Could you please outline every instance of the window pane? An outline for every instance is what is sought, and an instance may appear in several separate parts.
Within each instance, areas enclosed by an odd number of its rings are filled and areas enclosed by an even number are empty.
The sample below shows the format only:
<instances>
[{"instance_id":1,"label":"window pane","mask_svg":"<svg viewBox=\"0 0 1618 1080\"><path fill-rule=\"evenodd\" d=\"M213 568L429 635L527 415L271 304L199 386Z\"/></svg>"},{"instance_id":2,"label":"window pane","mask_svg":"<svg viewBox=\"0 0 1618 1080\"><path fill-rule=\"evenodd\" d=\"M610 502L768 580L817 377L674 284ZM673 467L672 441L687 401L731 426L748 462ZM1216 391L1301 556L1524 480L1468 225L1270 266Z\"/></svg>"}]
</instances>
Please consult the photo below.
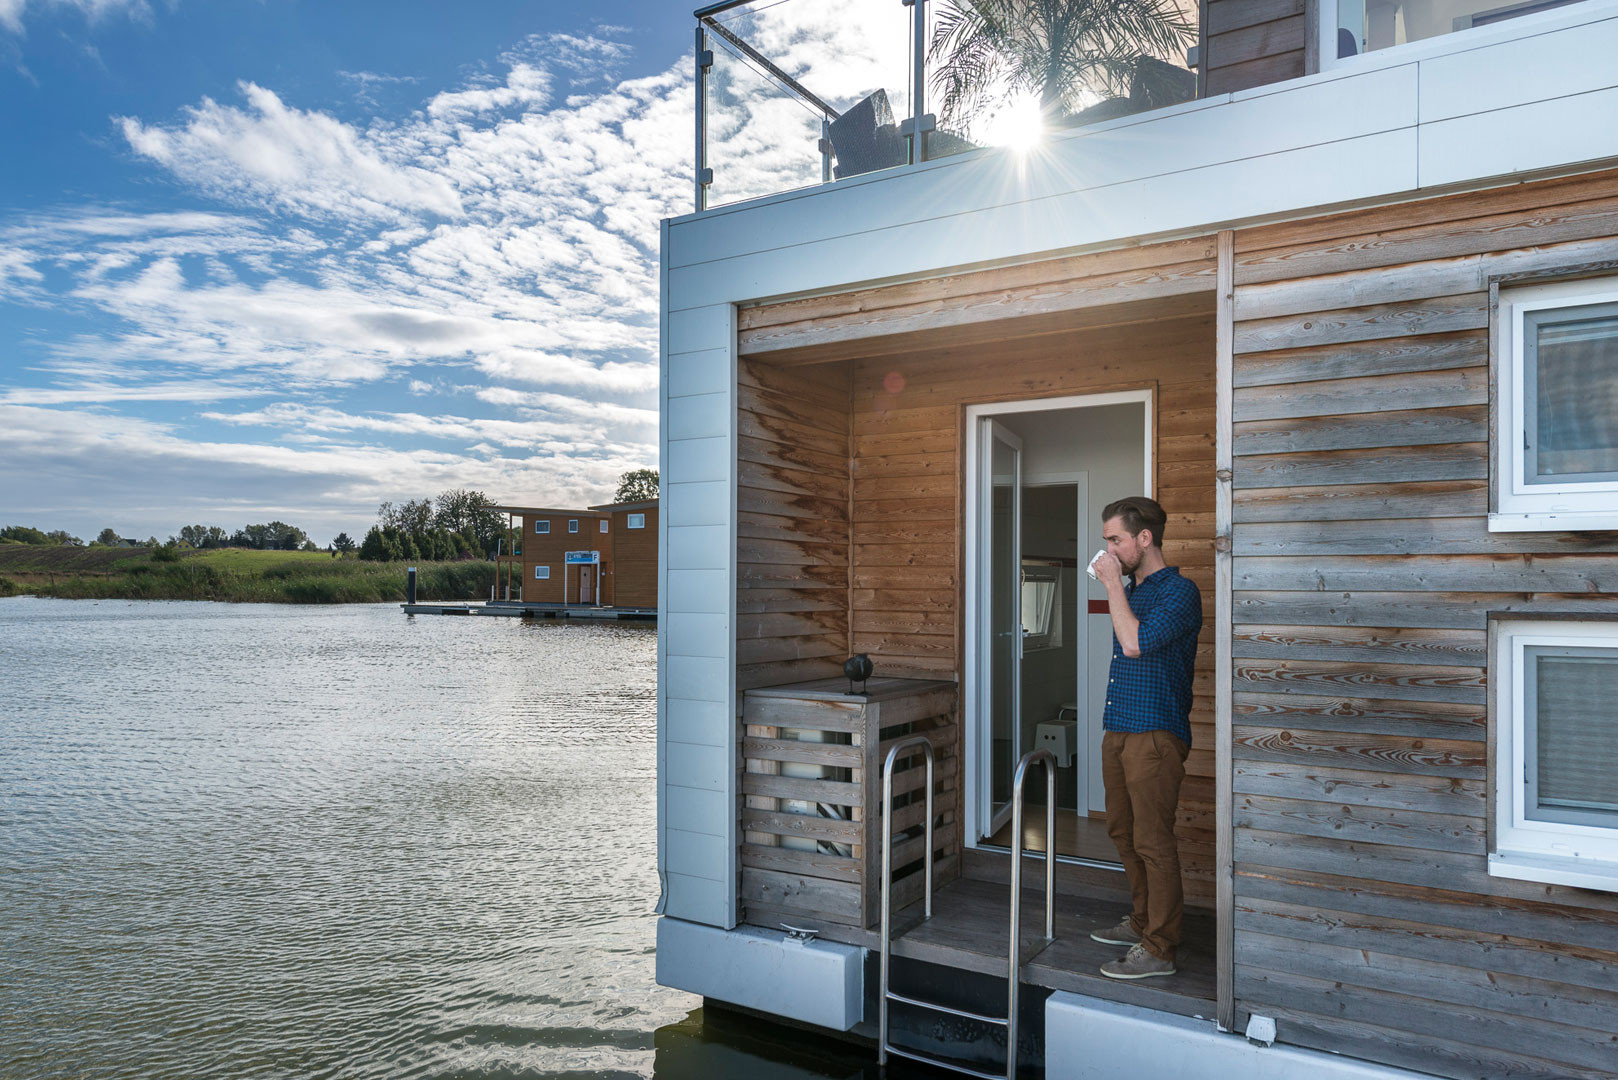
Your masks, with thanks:
<instances>
[{"instance_id":1,"label":"window pane","mask_svg":"<svg viewBox=\"0 0 1618 1080\"><path fill-rule=\"evenodd\" d=\"M1525 372L1526 476L1529 483L1589 482L1618 479L1618 305L1607 304L1527 314L1524 320L1524 345L1528 367Z\"/></svg>"},{"instance_id":2,"label":"window pane","mask_svg":"<svg viewBox=\"0 0 1618 1080\"><path fill-rule=\"evenodd\" d=\"M1579 824L1618 825L1618 726L1613 703L1618 701L1618 649L1529 647L1526 651L1531 672L1530 765L1533 782L1528 817Z\"/></svg>"},{"instance_id":3,"label":"window pane","mask_svg":"<svg viewBox=\"0 0 1618 1080\"><path fill-rule=\"evenodd\" d=\"M1443 35L1565 5L1576 0L1417 0L1338 0L1338 57L1344 57Z\"/></svg>"}]
</instances>

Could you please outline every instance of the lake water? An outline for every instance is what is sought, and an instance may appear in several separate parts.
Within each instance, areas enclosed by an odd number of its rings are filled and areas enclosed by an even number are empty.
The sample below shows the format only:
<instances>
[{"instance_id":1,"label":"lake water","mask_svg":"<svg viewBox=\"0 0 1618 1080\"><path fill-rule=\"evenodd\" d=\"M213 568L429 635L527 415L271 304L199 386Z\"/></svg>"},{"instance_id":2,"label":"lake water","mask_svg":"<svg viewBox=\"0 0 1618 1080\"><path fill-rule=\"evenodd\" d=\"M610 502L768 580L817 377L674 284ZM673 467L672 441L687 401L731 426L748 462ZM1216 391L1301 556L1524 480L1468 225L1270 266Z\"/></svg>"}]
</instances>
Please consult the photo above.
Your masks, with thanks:
<instances>
[{"instance_id":1,"label":"lake water","mask_svg":"<svg viewBox=\"0 0 1618 1080\"><path fill-rule=\"evenodd\" d=\"M0 599L0 1077L656 1077L875 1076L871 1053L699 1009L700 998L655 986L655 632L650 626L403 616L395 605L307 607Z\"/></svg>"}]
</instances>

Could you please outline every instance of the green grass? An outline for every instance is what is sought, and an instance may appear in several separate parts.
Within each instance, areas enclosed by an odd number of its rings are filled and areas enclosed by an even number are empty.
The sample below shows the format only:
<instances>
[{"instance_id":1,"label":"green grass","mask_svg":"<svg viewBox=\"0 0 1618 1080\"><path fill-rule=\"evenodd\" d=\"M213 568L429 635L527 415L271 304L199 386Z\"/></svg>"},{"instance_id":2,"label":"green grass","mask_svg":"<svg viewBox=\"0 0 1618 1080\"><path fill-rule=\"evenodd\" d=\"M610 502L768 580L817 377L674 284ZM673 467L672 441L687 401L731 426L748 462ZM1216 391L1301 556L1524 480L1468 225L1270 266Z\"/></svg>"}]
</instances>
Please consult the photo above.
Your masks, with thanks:
<instances>
[{"instance_id":1,"label":"green grass","mask_svg":"<svg viewBox=\"0 0 1618 1080\"><path fill-rule=\"evenodd\" d=\"M196 600L279 603L335 603L402 602L405 598L407 564L418 566L418 601L461 601L487 598L495 576L495 563L485 561L366 563L353 558L334 559L326 552L281 552L232 549L186 552L175 562L154 561L150 549L85 549L7 545L0 549L0 596L29 594L62 598Z\"/></svg>"}]
</instances>

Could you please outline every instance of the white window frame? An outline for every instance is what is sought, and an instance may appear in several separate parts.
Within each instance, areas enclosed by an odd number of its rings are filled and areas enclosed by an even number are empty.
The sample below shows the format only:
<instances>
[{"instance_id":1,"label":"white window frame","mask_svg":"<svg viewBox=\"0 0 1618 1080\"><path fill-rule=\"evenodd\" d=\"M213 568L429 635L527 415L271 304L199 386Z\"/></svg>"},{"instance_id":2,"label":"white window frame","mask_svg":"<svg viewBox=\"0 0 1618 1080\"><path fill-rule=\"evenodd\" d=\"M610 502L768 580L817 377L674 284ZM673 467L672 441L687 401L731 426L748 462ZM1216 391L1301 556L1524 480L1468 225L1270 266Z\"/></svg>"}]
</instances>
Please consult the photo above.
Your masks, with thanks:
<instances>
[{"instance_id":1,"label":"white window frame","mask_svg":"<svg viewBox=\"0 0 1618 1080\"><path fill-rule=\"evenodd\" d=\"M1618 893L1618 828L1529 819L1527 815L1527 743L1524 663L1528 646L1618 648L1618 621L1542 620L1528 618L1490 621L1494 722L1494 833L1487 862L1490 875Z\"/></svg>"},{"instance_id":2,"label":"white window frame","mask_svg":"<svg viewBox=\"0 0 1618 1080\"><path fill-rule=\"evenodd\" d=\"M1489 531L1565 531L1618 528L1618 480L1529 485L1526 481L1525 426L1524 316L1530 313L1618 302L1618 278L1609 277L1500 288L1492 335L1495 393L1494 462Z\"/></svg>"},{"instance_id":3,"label":"white window frame","mask_svg":"<svg viewBox=\"0 0 1618 1080\"><path fill-rule=\"evenodd\" d=\"M568 519L568 532L571 534L575 534L579 532L579 523L578 519Z\"/></svg>"},{"instance_id":4,"label":"white window frame","mask_svg":"<svg viewBox=\"0 0 1618 1080\"><path fill-rule=\"evenodd\" d=\"M609 519L604 518L599 521L599 532L604 534L609 532Z\"/></svg>"},{"instance_id":5,"label":"white window frame","mask_svg":"<svg viewBox=\"0 0 1618 1080\"><path fill-rule=\"evenodd\" d=\"M1064 585L1064 578L1061 566L1036 562L1025 559L1021 571L1021 582L1025 593L1030 580L1051 583L1054 588L1045 633L1031 633L1024 624L1023 647L1025 653L1057 648L1062 645ZM1023 609L1025 620L1029 609L1025 603Z\"/></svg>"},{"instance_id":6,"label":"white window frame","mask_svg":"<svg viewBox=\"0 0 1618 1080\"><path fill-rule=\"evenodd\" d=\"M550 533L550 527L551 523L549 519L539 519L534 521L534 531L536 535L545 535Z\"/></svg>"},{"instance_id":7,"label":"white window frame","mask_svg":"<svg viewBox=\"0 0 1618 1080\"><path fill-rule=\"evenodd\" d=\"M1467 51L1517 37L1525 37L1591 21L1594 11L1612 8L1609 0L1585 0L1488 24L1343 58L1337 57L1337 31L1339 23L1339 0L1320 0L1317 6L1316 38L1319 71L1363 69L1367 66L1396 65L1452 53ZM1500 7L1511 6L1507 0L1502 0Z\"/></svg>"},{"instance_id":8,"label":"white window frame","mask_svg":"<svg viewBox=\"0 0 1618 1080\"><path fill-rule=\"evenodd\" d=\"M535 565L534 570L535 580L549 580L550 576L550 567L547 565Z\"/></svg>"},{"instance_id":9,"label":"white window frame","mask_svg":"<svg viewBox=\"0 0 1618 1080\"><path fill-rule=\"evenodd\" d=\"M631 513L626 515L626 527L629 529L645 529L645 513Z\"/></svg>"}]
</instances>

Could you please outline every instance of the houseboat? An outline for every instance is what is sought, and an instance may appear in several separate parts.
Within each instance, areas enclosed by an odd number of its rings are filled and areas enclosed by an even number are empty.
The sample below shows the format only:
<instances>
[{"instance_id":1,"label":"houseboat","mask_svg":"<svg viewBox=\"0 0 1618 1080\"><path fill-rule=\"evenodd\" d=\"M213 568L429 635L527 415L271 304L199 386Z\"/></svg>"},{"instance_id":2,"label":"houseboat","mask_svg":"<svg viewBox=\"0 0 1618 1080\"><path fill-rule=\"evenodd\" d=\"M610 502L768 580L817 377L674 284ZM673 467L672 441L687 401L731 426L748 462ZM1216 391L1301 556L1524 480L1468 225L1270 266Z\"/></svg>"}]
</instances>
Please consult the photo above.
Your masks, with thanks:
<instances>
[{"instance_id":1,"label":"houseboat","mask_svg":"<svg viewBox=\"0 0 1618 1080\"><path fill-rule=\"evenodd\" d=\"M549 606L587 606L652 611L657 608L659 505L655 499L596 505L582 509L501 505L491 508L508 516L507 536L511 539L497 558L496 601Z\"/></svg>"},{"instance_id":2,"label":"houseboat","mask_svg":"<svg viewBox=\"0 0 1618 1080\"><path fill-rule=\"evenodd\" d=\"M915 1057L984 1076L1119 1077L1611 1077L1618 1074L1618 410L1618 5L1607 0L1201 0L1183 100L1122 93L1024 150L974 146L927 109L937 0L893 1L901 59L887 87L824 85L799 36L752 32L810 0L756 7L724 3L696 12L695 211L662 223L662 490L658 704L659 981L739 1009L870 1040L875 1057ZM1103 823L1099 749L1112 637L1103 590L1082 573L1110 500L1144 493L1168 511L1164 554L1203 594L1191 743L1176 829L1189 911L1176 975L1120 982L1097 971L1119 952L1088 938L1127 911L1128 891ZM806 104L800 184L770 193L746 188L736 100L723 101L729 65ZM875 667L863 686L842 676L855 653Z\"/></svg>"}]
</instances>

